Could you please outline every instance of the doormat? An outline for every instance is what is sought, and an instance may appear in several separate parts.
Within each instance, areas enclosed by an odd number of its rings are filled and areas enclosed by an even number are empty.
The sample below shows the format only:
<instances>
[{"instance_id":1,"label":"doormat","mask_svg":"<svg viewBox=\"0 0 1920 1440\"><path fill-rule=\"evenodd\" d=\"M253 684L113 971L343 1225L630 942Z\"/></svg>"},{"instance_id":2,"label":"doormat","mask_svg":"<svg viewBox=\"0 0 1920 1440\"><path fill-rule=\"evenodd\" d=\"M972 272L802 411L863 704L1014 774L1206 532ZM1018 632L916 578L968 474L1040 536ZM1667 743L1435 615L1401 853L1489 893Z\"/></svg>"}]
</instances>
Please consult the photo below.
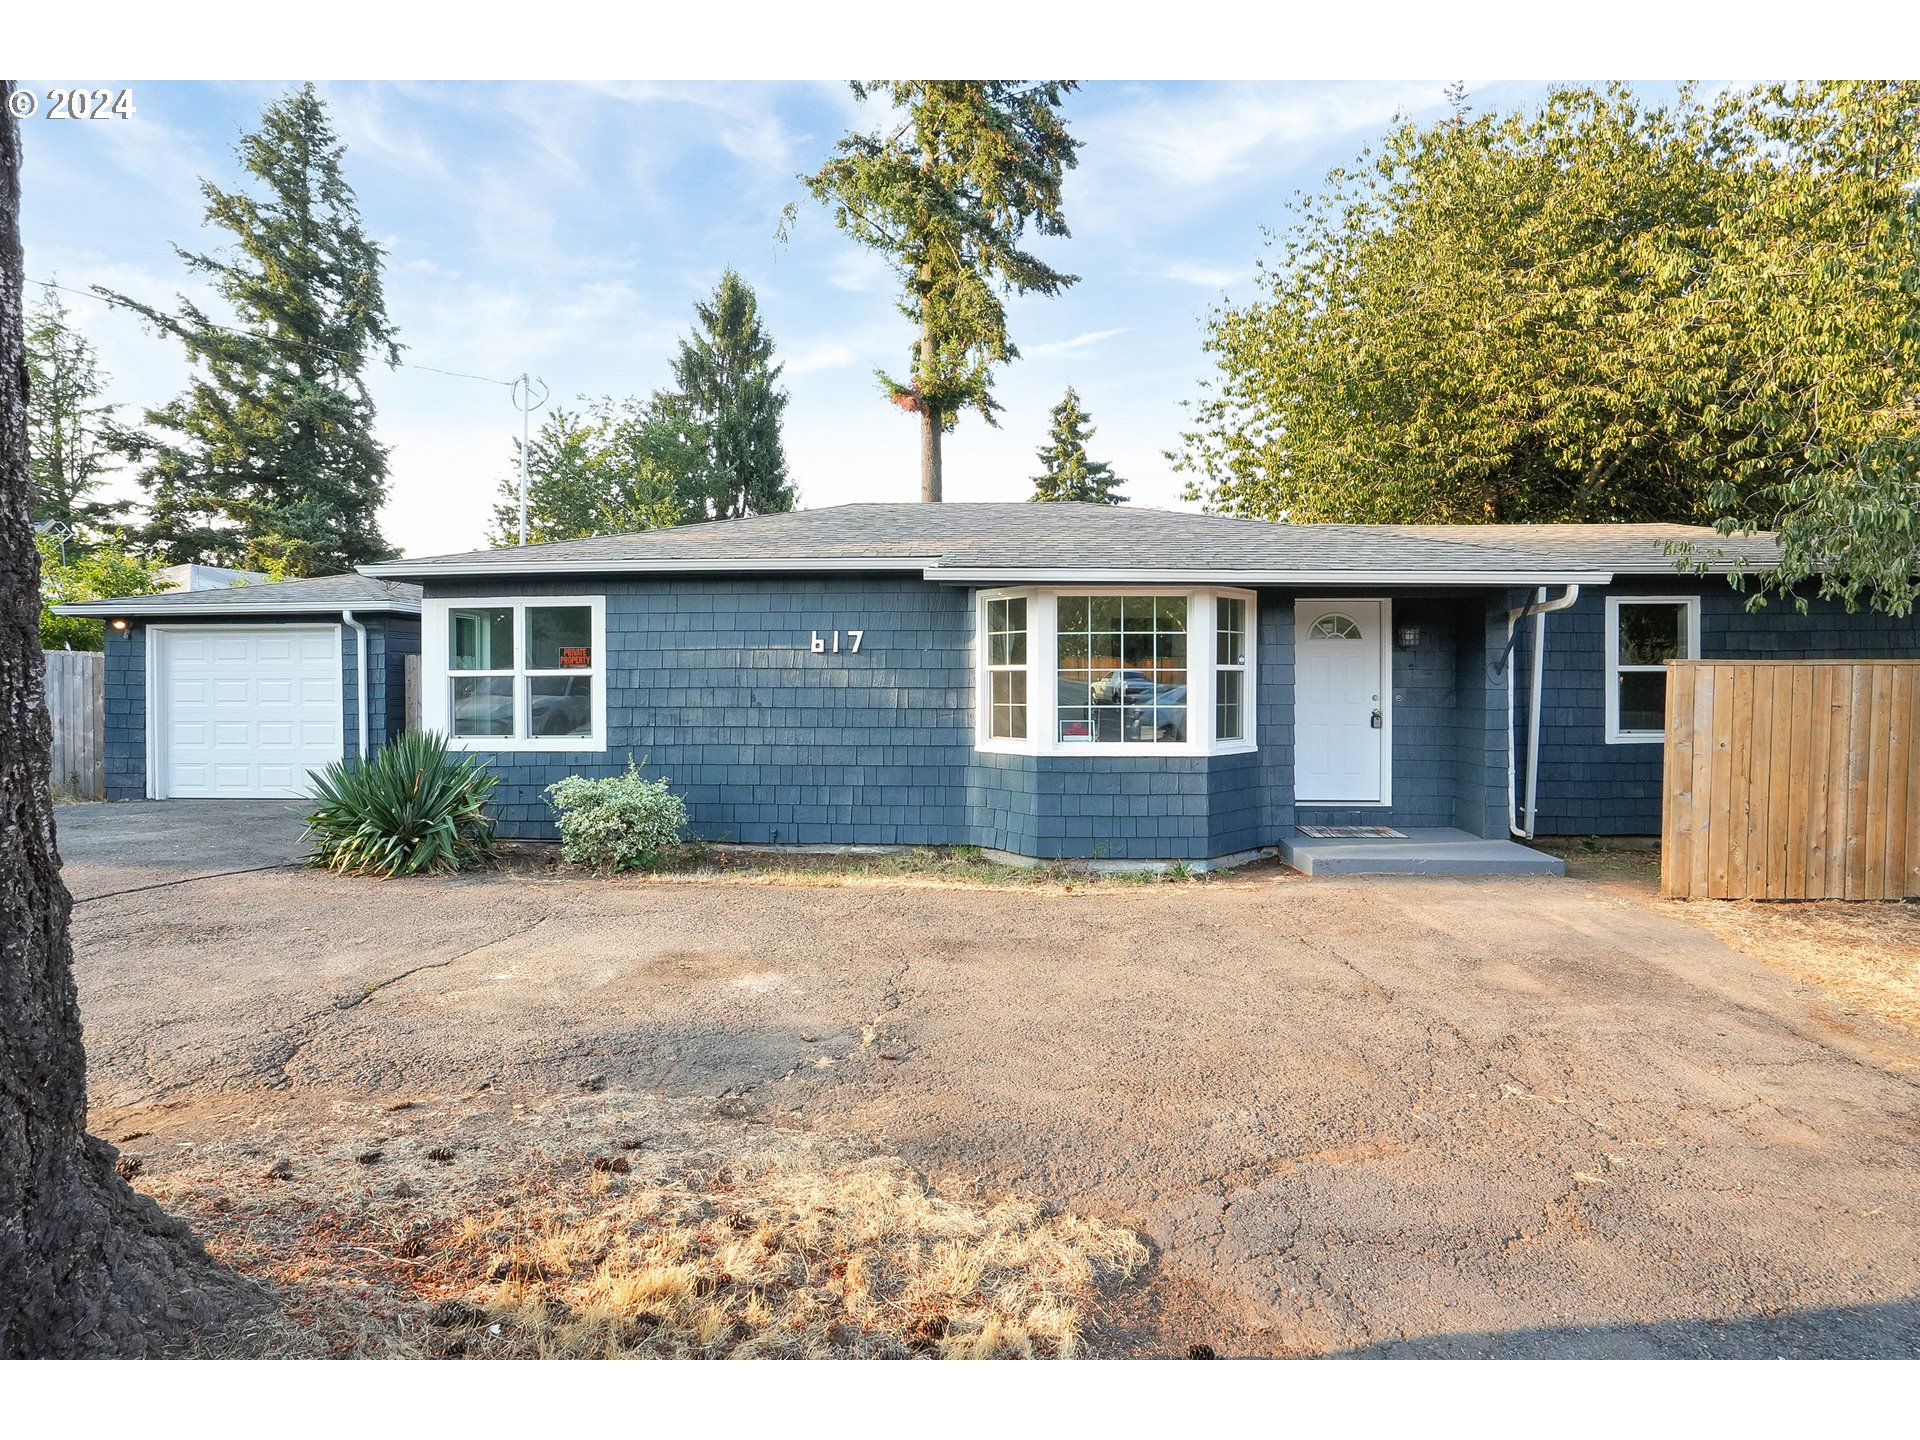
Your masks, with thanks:
<instances>
[{"instance_id":1,"label":"doormat","mask_svg":"<svg viewBox=\"0 0 1920 1440\"><path fill-rule=\"evenodd\" d=\"M1407 838L1405 833L1387 826L1365 825L1302 825L1296 827L1299 832L1309 837L1323 839L1390 838Z\"/></svg>"}]
</instances>

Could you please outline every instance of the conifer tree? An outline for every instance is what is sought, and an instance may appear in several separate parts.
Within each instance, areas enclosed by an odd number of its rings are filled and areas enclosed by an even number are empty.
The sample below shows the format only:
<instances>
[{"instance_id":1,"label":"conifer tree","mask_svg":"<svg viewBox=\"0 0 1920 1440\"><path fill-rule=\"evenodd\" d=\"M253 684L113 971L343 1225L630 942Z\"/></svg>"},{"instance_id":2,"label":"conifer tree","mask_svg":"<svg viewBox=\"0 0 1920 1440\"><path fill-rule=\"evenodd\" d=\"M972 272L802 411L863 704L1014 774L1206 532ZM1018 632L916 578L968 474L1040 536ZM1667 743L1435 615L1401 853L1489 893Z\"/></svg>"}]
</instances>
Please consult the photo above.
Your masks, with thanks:
<instances>
[{"instance_id":1,"label":"conifer tree","mask_svg":"<svg viewBox=\"0 0 1920 1440\"><path fill-rule=\"evenodd\" d=\"M801 178L815 198L831 207L839 227L888 258L904 289L899 308L918 331L907 378L878 377L891 400L920 419L923 501L942 498L942 436L969 407L992 424L999 407L991 394L991 367L1019 356L1007 330L1004 297L1009 294L1056 294L1077 281L1019 245L1029 223L1043 236L1064 237L1069 233L1061 212L1061 184L1078 151L1058 111L1073 81L879 81L853 84L856 98L879 96L893 107L878 129L845 136L821 171Z\"/></svg>"},{"instance_id":2,"label":"conifer tree","mask_svg":"<svg viewBox=\"0 0 1920 1440\"><path fill-rule=\"evenodd\" d=\"M387 453L372 435L374 408L364 377L370 361L397 364L399 351L382 296L380 248L365 234L324 104L310 83L267 107L257 130L242 137L235 153L255 190L226 190L205 181L206 220L232 237L227 250L206 254L174 248L193 275L205 278L234 314L224 327L183 296L173 314L103 288L98 292L183 344L196 372L185 393L145 417L149 429L130 443L151 500L145 543L170 559L325 574L393 554L377 527L377 512L387 489Z\"/></svg>"},{"instance_id":3,"label":"conifer tree","mask_svg":"<svg viewBox=\"0 0 1920 1440\"><path fill-rule=\"evenodd\" d=\"M1035 491L1031 498L1035 502L1068 501L1112 505L1125 502L1119 487L1126 483L1114 474L1110 464L1089 459L1086 443L1095 432L1075 390L1069 386L1062 401L1050 411L1050 441L1037 452L1044 469L1034 480Z\"/></svg>"},{"instance_id":4,"label":"conifer tree","mask_svg":"<svg viewBox=\"0 0 1920 1440\"><path fill-rule=\"evenodd\" d=\"M90 499L112 467L113 406L98 402L107 385L91 341L70 322L70 312L54 289L48 286L27 321L25 353L29 386L28 433L33 522L37 525L55 523L66 525L71 545L83 545L125 510L125 504Z\"/></svg>"},{"instance_id":5,"label":"conifer tree","mask_svg":"<svg viewBox=\"0 0 1920 1440\"><path fill-rule=\"evenodd\" d=\"M720 519L790 511L797 497L788 477L780 427L789 396L778 384L782 366L771 363L775 346L761 325L755 292L734 270L727 268L709 301L695 303L698 327L682 342L671 369L687 412L702 433L708 459L703 471L707 494L688 496L704 517Z\"/></svg>"}]
</instances>

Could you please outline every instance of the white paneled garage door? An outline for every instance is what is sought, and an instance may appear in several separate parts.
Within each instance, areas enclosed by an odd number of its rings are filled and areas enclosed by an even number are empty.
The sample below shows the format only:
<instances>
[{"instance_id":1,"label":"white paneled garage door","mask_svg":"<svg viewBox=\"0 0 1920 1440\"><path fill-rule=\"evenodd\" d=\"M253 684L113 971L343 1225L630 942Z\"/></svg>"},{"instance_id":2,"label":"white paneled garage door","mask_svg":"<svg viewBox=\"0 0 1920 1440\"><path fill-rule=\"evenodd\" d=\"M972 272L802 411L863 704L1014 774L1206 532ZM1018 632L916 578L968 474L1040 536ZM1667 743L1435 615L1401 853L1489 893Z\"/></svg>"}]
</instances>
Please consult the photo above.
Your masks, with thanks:
<instances>
[{"instance_id":1,"label":"white paneled garage door","mask_svg":"<svg viewBox=\"0 0 1920 1440\"><path fill-rule=\"evenodd\" d=\"M309 790L308 772L342 757L342 672L339 627L275 625L254 627L198 627L150 631L151 665L153 791L157 798L297 798Z\"/></svg>"}]
</instances>

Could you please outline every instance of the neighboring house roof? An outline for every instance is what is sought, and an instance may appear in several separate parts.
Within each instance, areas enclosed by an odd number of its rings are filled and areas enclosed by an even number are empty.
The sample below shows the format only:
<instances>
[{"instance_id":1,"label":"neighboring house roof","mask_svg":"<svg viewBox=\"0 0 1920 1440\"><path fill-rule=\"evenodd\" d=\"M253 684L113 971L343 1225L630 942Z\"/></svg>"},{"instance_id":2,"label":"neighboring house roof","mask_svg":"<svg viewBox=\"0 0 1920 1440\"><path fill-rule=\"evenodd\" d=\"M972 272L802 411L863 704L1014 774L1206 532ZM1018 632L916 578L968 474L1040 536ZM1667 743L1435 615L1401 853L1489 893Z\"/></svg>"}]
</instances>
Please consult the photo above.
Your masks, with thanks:
<instances>
[{"instance_id":1,"label":"neighboring house roof","mask_svg":"<svg viewBox=\"0 0 1920 1440\"><path fill-rule=\"evenodd\" d=\"M166 567L159 572L168 579L172 590L204 590L222 588L240 583L253 584L266 583L270 579L265 573L193 563L184 563Z\"/></svg>"},{"instance_id":2,"label":"neighboring house roof","mask_svg":"<svg viewBox=\"0 0 1920 1440\"><path fill-rule=\"evenodd\" d=\"M184 590L146 596L80 602L52 607L57 614L98 617L115 616L155 618L194 616L255 617L352 609L358 613L419 614L421 592L417 586L350 573L339 575L197 590Z\"/></svg>"},{"instance_id":3,"label":"neighboring house roof","mask_svg":"<svg viewBox=\"0 0 1920 1440\"><path fill-rule=\"evenodd\" d=\"M1089 581L1364 584L1605 584L1616 571L1674 572L1652 530L1714 540L1711 530L1686 527L1297 525L1134 506L1014 502L1010 503L853 504L602 537L383 562L362 567L364 575L415 580L596 573L911 570L929 579L962 582ZM1622 531L1612 546L1580 538L1601 531Z\"/></svg>"}]
</instances>

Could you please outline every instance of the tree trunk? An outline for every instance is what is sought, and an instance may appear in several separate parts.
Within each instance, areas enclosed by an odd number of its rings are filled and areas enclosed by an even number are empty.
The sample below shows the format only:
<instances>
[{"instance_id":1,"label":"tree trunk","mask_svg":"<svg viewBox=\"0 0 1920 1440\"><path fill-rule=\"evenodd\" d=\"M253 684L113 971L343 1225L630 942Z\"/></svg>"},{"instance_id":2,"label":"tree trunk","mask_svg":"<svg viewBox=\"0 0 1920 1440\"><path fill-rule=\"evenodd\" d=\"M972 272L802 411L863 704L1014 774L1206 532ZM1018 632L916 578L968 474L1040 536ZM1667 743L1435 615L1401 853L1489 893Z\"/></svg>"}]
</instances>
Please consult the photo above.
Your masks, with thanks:
<instances>
[{"instance_id":1,"label":"tree trunk","mask_svg":"<svg viewBox=\"0 0 1920 1440\"><path fill-rule=\"evenodd\" d=\"M941 417L934 407L924 405L920 412L921 428L921 501L926 502L940 502L942 498L942 438Z\"/></svg>"},{"instance_id":2,"label":"tree trunk","mask_svg":"<svg viewBox=\"0 0 1920 1440\"><path fill-rule=\"evenodd\" d=\"M50 792L51 730L44 695L44 659L38 638L38 560L29 519L23 265L19 226L19 127L10 110L11 82L0 82L0 707L0 1040L0 1357L161 1354L233 1312L255 1292L211 1262L188 1231L115 1174L116 1150L86 1133L84 1058L68 926L72 901L59 875Z\"/></svg>"},{"instance_id":3,"label":"tree trunk","mask_svg":"<svg viewBox=\"0 0 1920 1440\"><path fill-rule=\"evenodd\" d=\"M942 501L942 417L937 407L925 398L925 393L932 385L935 372L935 347L931 326L923 321L920 342L920 364L917 379L921 392L919 414L921 426L921 499L924 504ZM931 266L923 267L922 274L930 285Z\"/></svg>"}]
</instances>

